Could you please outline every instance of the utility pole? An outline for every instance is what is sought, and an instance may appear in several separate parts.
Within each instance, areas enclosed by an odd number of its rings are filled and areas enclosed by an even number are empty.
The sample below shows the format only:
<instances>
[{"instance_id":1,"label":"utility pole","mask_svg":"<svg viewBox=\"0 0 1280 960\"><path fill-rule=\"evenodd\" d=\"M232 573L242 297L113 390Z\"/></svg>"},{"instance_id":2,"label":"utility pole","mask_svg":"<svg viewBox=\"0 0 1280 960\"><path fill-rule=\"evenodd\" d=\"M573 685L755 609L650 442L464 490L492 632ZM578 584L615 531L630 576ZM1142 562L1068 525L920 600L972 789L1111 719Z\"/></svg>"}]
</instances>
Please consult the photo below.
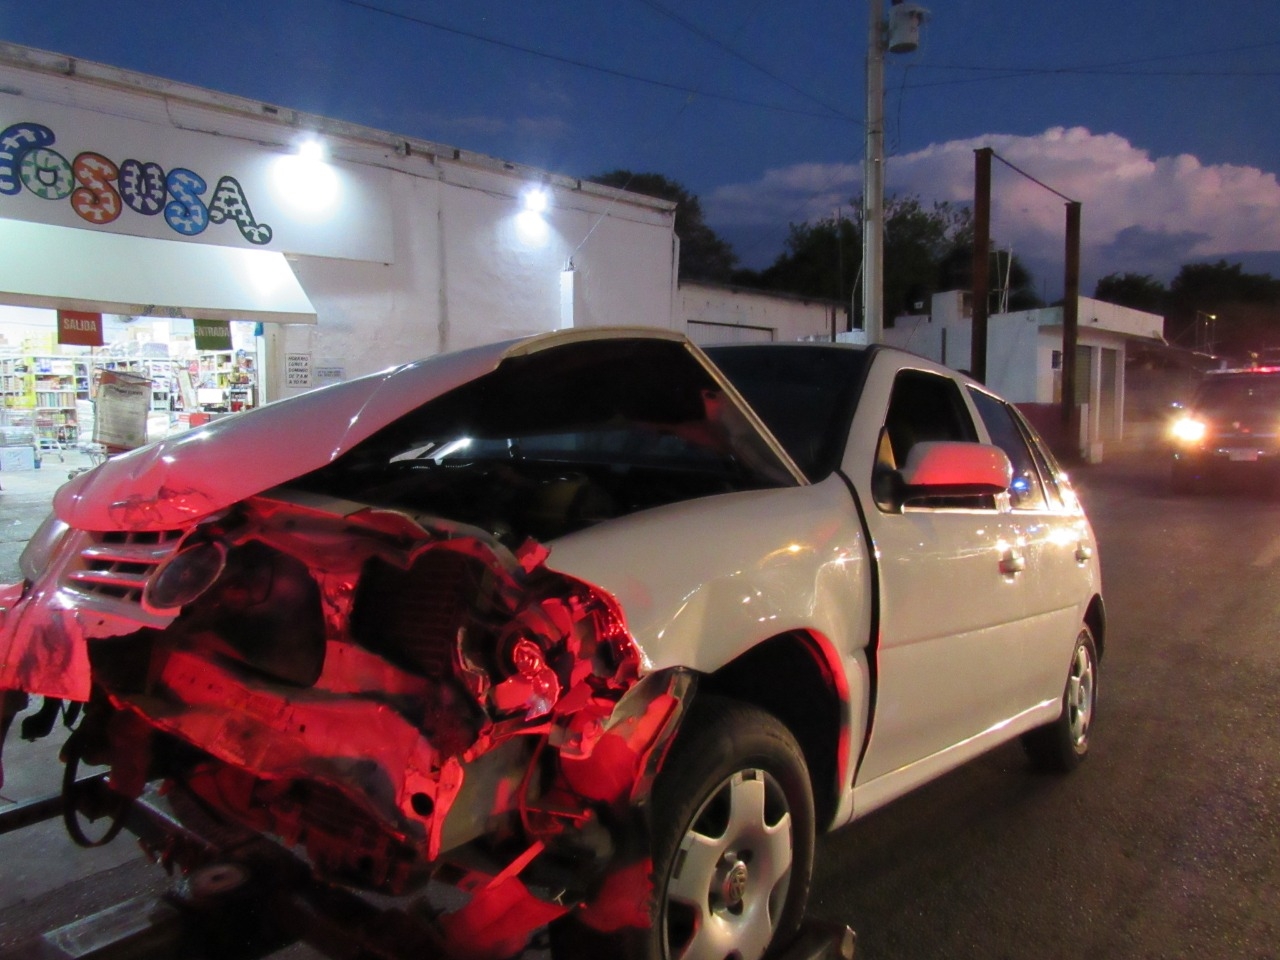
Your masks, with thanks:
<instances>
[{"instance_id":1,"label":"utility pole","mask_svg":"<svg viewBox=\"0 0 1280 960\"><path fill-rule=\"evenodd\" d=\"M974 247L973 251L971 309L972 316L970 373L977 381L985 383L988 348L990 215L991 197L991 161L994 152L992 148L979 148L975 154Z\"/></svg>"},{"instance_id":2,"label":"utility pole","mask_svg":"<svg viewBox=\"0 0 1280 960\"><path fill-rule=\"evenodd\" d=\"M868 0L869 30L867 61L867 92L865 141L863 216L863 283L862 290L864 329L868 343L879 343L883 338L883 255L884 89L884 43L883 0Z\"/></svg>"},{"instance_id":3,"label":"utility pole","mask_svg":"<svg viewBox=\"0 0 1280 960\"><path fill-rule=\"evenodd\" d=\"M928 14L925 9L903 0L892 0L892 13L887 23L883 14L883 0L868 0L869 26L867 65L867 91L863 210L863 306L864 328L868 344L883 340L884 153L884 52L909 53L918 48L919 29Z\"/></svg>"},{"instance_id":4,"label":"utility pole","mask_svg":"<svg viewBox=\"0 0 1280 960\"><path fill-rule=\"evenodd\" d=\"M1080 428L1076 395L1078 326L1081 226L1081 204L1077 201L1068 201L1066 205L1066 225L1063 316L1063 340L1061 397L1062 403L1061 416L1069 445L1067 449L1078 450Z\"/></svg>"}]
</instances>

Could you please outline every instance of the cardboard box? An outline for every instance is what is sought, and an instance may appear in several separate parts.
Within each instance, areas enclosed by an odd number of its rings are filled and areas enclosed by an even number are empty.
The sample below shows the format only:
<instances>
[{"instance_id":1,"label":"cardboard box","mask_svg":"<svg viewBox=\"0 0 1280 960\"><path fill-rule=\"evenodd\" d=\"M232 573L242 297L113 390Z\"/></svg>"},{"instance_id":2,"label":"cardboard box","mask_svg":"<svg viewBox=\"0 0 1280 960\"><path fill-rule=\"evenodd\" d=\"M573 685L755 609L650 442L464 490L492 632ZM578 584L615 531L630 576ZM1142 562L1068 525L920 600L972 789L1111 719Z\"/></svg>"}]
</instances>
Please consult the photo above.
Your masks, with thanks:
<instances>
[{"instance_id":1,"label":"cardboard box","mask_svg":"<svg viewBox=\"0 0 1280 960\"><path fill-rule=\"evenodd\" d=\"M34 470L34 451L32 447L6 447L0 448L0 471L29 471Z\"/></svg>"}]
</instances>

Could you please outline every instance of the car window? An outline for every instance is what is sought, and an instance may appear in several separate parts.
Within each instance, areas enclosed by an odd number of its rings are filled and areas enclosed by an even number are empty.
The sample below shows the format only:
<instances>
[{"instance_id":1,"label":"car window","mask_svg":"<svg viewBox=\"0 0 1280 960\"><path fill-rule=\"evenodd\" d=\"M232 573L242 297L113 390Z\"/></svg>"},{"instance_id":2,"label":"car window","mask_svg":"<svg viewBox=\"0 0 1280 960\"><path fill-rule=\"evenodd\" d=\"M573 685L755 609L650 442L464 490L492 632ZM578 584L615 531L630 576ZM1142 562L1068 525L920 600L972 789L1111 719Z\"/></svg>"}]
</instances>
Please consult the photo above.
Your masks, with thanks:
<instances>
[{"instance_id":1,"label":"car window","mask_svg":"<svg viewBox=\"0 0 1280 960\"><path fill-rule=\"evenodd\" d=\"M955 382L947 377L919 370L905 370L897 374L885 422L894 459L898 465L904 465L913 445L923 441L978 441L977 433Z\"/></svg>"},{"instance_id":2,"label":"car window","mask_svg":"<svg viewBox=\"0 0 1280 960\"><path fill-rule=\"evenodd\" d=\"M1009 492L1011 505L1015 509L1032 510L1045 508L1047 501L1041 479L1041 471L1026 437L1020 426L1020 419L1012 407L988 393L971 387L969 392L993 443L1004 451L1012 464L1013 471Z\"/></svg>"},{"instance_id":3,"label":"car window","mask_svg":"<svg viewBox=\"0 0 1280 960\"><path fill-rule=\"evenodd\" d=\"M978 435L957 383L949 377L920 370L902 370L895 380L877 454L873 489L881 489L883 472L904 467L913 446L928 441L978 442ZM994 498L987 496L914 498L908 505L914 507L982 509L994 509Z\"/></svg>"},{"instance_id":4,"label":"car window","mask_svg":"<svg viewBox=\"0 0 1280 960\"><path fill-rule=\"evenodd\" d=\"M1064 489L1068 484L1065 473L1043 440L1016 407L1008 407L1014 420L1023 433L1043 481L1047 502L1053 509L1059 509L1066 505L1068 499Z\"/></svg>"},{"instance_id":5,"label":"car window","mask_svg":"<svg viewBox=\"0 0 1280 960\"><path fill-rule=\"evenodd\" d=\"M864 351L823 345L780 344L709 347L705 351L738 390L810 481L817 481L832 473L842 458L865 365Z\"/></svg>"}]
</instances>

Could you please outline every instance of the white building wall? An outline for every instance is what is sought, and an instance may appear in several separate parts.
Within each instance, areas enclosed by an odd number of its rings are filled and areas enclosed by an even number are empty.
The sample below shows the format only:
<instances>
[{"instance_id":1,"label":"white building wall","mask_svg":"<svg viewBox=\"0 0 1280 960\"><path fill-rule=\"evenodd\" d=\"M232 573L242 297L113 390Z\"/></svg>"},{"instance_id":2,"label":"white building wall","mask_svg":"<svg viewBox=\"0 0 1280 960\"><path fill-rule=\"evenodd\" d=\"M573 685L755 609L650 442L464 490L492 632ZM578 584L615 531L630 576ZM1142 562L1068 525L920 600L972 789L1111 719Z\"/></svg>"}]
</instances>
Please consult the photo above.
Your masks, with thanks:
<instances>
[{"instance_id":1,"label":"white building wall","mask_svg":"<svg viewBox=\"0 0 1280 960\"><path fill-rule=\"evenodd\" d=\"M229 174L241 183L259 221L272 223L275 235L263 249L284 253L317 313L315 325L266 323L264 331L272 356L262 392L268 401L309 389L284 377L287 353L350 378L414 358L572 325L675 326L674 204L430 143L296 112L0 42L0 129L17 122L39 124L57 133L55 148L70 157L92 149L119 163L129 157L158 162L166 170L189 166L210 182ZM225 222L185 239L165 227L164 218L139 216L128 209L112 223L86 224L65 201L49 202L24 192L0 198L0 216L82 229L149 236L171 243L248 244ZM317 134L329 151L328 166L340 200L325 213L289 205L288 188L298 183L275 175L303 132ZM521 193L535 183L549 191L550 206L542 216L523 211ZM571 263L574 273L567 287L563 275Z\"/></svg>"},{"instance_id":2,"label":"white building wall","mask_svg":"<svg viewBox=\"0 0 1280 960\"><path fill-rule=\"evenodd\" d=\"M502 174L485 175L470 172L465 185L401 172L391 176L395 263L385 264L298 257L293 266L317 309L316 327L292 326L279 336L281 347L273 351L278 367L285 353L310 353L316 364L341 365L349 378L422 356L572 326L624 325L672 327L671 292L675 269L672 251L673 215L665 210L643 210L639 216L602 198L551 186L551 207L541 217L528 214L521 206L519 192L527 181ZM568 317L562 295L563 273L571 262L575 273ZM303 391L284 387L277 396Z\"/></svg>"},{"instance_id":3,"label":"white building wall","mask_svg":"<svg viewBox=\"0 0 1280 960\"><path fill-rule=\"evenodd\" d=\"M1087 406L1082 451L1090 460L1100 457L1102 443L1124 438L1125 362L1126 343L1133 338L1162 339L1163 317L1083 297L1079 299L1078 346L1088 359L1078 374L1088 385L1087 393L1076 400ZM1012 402L1022 404L1050 404L1059 402L1063 317L1061 306L989 316L988 321L987 384ZM950 291L933 295L930 315L900 317L883 333L886 342L958 369L968 369L971 364L972 318L965 291Z\"/></svg>"},{"instance_id":4,"label":"white building wall","mask_svg":"<svg viewBox=\"0 0 1280 960\"><path fill-rule=\"evenodd\" d=\"M837 333L842 332L846 321L842 305L833 302L778 295L748 289L698 282L680 281L677 297L677 327L697 342L706 344L755 340L783 342L805 340L831 340L834 322Z\"/></svg>"},{"instance_id":5,"label":"white building wall","mask_svg":"<svg viewBox=\"0 0 1280 960\"><path fill-rule=\"evenodd\" d=\"M990 317L988 323L987 382L1013 403L1041 402L1038 382L1038 369L1041 359L1039 352L1041 337L1039 325L1034 317L1021 314L1006 314Z\"/></svg>"},{"instance_id":6,"label":"white building wall","mask_svg":"<svg viewBox=\"0 0 1280 960\"><path fill-rule=\"evenodd\" d=\"M891 345L956 368L967 366L968 341L964 338L962 351L956 346L957 334L967 335L963 330L955 330L935 321L931 315L910 315L895 319L894 326L885 328L883 332L884 342Z\"/></svg>"},{"instance_id":7,"label":"white building wall","mask_svg":"<svg viewBox=\"0 0 1280 960\"><path fill-rule=\"evenodd\" d=\"M420 357L559 328L562 324L562 273L571 259L576 276L572 326L626 325L671 327L670 290L674 268L669 227L555 204L540 221L524 217L515 198L401 174L392 177L393 207L409 213L391 218L397 262L388 264L306 257L295 258L294 269L317 309L317 326L290 325L280 338L277 359L285 353L311 353L317 364L342 365L349 377Z\"/></svg>"}]
</instances>

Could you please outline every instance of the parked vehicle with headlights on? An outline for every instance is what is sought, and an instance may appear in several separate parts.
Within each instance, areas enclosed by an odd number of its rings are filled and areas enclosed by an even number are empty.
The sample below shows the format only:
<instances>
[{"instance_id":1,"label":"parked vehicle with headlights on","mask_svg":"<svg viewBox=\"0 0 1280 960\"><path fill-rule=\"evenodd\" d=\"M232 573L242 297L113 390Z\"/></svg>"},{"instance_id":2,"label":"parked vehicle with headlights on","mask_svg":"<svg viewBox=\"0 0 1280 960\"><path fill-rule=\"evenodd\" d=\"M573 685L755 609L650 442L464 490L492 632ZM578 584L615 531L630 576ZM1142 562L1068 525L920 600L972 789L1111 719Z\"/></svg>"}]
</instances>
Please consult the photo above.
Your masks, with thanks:
<instances>
[{"instance_id":1,"label":"parked vehicle with headlights on","mask_svg":"<svg viewBox=\"0 0 1280 960\"><path fill-rule=\"evenodd\" d=\"M1280 366L1257 366L1208 372L1203 377L1191 401L1171 426L1172 455L1171 484L1174 492L1189 493L1207 483L1237 480L1276 479L1280 456Z\"/></svg>"}]
</instances>

